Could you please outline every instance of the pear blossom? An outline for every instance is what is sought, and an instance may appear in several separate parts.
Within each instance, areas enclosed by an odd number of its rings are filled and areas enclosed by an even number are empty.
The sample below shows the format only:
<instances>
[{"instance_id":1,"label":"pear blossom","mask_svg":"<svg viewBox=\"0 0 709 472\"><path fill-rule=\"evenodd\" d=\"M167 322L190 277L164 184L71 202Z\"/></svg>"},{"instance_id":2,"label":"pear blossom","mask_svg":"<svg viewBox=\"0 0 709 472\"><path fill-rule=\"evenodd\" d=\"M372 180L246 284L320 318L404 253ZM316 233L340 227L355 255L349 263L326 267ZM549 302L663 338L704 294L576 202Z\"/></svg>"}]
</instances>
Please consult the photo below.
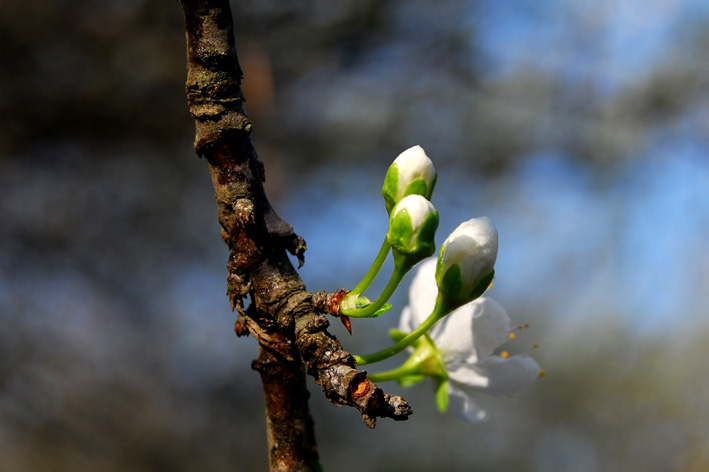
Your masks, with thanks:
<instances>
[{"instance_id":1,"label":"pear blossom","mask_svg":"<svg viewBox=\"0 0 709 472\"><path fill-rule=\"evenodd\" d=\"M437 174L432 162L421 146L416 145L402 152L388 168L382 190L388 213L392 210L395 204L407 195L416 194L421 195L425 198L430 200L437 178Z\"/></svg>"},{"instance_id":2,"label":"pear blossom","mask_svg":"<svg viewBox=\"0 0 709 472\"><path fill-rule=\"evenodd\" d=\"M432 343L419 343L412 356L420 367L416 373L430 376L437 382L439 392L447 393L447 398L441 402L437 395L439 407L466 421L473 422L484 420L487 414L474 403L472 393L482 393L494 396L505 396L518 392L535 381L541 371L536 361L527 355L501 356L494 353L509 338L512 328L510 319L504 309L489 297L481 297L456 309L437 323L423 340L429 339ZM412 283L409 295L409 304L402 312L399 328L402 332L411 332L427 318L434 306L437 295L436 285L434 281L435 260L431 259L421 265ZM412 375L410 379L418 380L419 375Z\"/></svg>"},{"instance_id":3,"label":"pear blossom","mask_svg":"<svg viewBox=\"0 0 709 472\"><path fill-rule=\"evenodd\" d=\"M491 282L498 251L498 233L496 227L488 217L484 216L466 221L459 225L446 239L441 247L435 274L437 286L442 296L446 297L446 302L453 308L469 302L482 294Z\"/></svg>"},{"instance_id":4,"label":"pear blossom","mask_svg":"<svg viewBox=\"0 0 709 472\"><path fill-rule=\"evenodd\" d=\"M392 209L387 236L387 240L394 250L409 257L411 266L423 259L432 255L435 251L435 234L439 221L438 213L430 201L419 195L413 194L403 198Z\"/></svg>"}]
</instances>

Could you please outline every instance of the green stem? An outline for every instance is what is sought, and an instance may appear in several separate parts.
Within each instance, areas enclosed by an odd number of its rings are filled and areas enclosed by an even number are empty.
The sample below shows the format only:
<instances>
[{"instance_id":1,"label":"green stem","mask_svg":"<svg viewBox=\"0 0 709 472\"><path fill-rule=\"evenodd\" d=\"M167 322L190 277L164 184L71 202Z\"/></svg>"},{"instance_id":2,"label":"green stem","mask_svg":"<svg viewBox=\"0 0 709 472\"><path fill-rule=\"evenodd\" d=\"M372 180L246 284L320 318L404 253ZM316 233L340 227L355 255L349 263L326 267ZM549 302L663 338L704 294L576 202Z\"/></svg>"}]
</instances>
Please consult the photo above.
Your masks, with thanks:
<instances>
[{"instance_id":1,"label":"green stem","mask_svg":"<svg viewBox=\"0 0 709 472\"><path fill-rule=\"evenodd\" d=\"M361 318L372 317L388 300L392 295L408 271L410 267L400 264L395 264L394 270L386 286L380 296L372 303L362 308L356 308L353 310L345 308L341 302L340 306L340 314L356 318Z\"/></svg>"},{"instance_id":2,"label":"green stem","mask_svg":"<svg viewBox=\"0 0 709 472\"><path fill-rule=\"evenodd\" d=\"M375 278L387 257L391 246L385 238L375 259L370 268L361 281L349 292L358 296L364 292L370 285Z\"/></svg>"},{"instance_id":3,"label":"green stem","mask_svg":"<svg viewBox=\"0 0 709 472\"><path fill-rule=\"evenodd\" d=\"M449 308L441 303L441 297L438 297L436 304L432 312L426 320L416 329L401 340L388 348L378 352L362 356L354 356L358 365L366 365L386 359L402 351L413 344L419 338L430 330L435 324L438 321L451 311Z\"/></svg>"},{"instance_id":4,"label":"green stem","mask_svg":"<svg viewBox=\"0 0 709 472\"><path fill-rule=\"evenodd\" d=\"M419 370L417 365L406 365L409 363L405 363L400 366L396 368L387 371L375 373L368 373L367 376L371 381L376 382L382 382L387 381L396 380L404 376L409 375L418 374Z\"/></svg>"}]
</instances>

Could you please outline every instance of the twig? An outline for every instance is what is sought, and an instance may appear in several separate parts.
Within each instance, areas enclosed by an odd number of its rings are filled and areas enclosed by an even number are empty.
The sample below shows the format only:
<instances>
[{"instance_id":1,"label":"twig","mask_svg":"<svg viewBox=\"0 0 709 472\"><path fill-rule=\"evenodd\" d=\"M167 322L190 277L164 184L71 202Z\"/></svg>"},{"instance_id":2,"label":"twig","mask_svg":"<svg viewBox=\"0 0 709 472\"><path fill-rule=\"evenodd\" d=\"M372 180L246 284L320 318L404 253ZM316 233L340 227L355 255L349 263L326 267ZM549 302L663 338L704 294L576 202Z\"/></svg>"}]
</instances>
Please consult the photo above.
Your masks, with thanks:
<instances>
[{"instance_id":1,"label":"twig","mask_svg":"<svg viewBox=\"0 0 709 472\"><path fill-rule=\"evenodd\" d=\"M268 202L263 186L265 174L249 136L253 126L245 112L241 83L242 74L235 49L231 12L228 0L182 0L187 32L187 92L189 109L196 122L195 152L206 159L214 187L223 239L231 249L228 264L227 293L233 308L240 312L235 331L241 335L250 332L259 343L259 355L252 366L260 373L265 395L271 471L317 471L317 453L310 414L308 409L305 370L312 376L332 403L357 407L367 426L374 427L376 416L404 420L412 413L404 398L385 394L366 378L366 373L355 369L355 360L327 330L328 322L313 306L313 295L308 291L290 262L286 251L296 256L302 266L305 241L294 233L292 227L278 216ZM247 314L243 309L243 300L248 294L253 298Z\"/></svg>"}]
</instances>

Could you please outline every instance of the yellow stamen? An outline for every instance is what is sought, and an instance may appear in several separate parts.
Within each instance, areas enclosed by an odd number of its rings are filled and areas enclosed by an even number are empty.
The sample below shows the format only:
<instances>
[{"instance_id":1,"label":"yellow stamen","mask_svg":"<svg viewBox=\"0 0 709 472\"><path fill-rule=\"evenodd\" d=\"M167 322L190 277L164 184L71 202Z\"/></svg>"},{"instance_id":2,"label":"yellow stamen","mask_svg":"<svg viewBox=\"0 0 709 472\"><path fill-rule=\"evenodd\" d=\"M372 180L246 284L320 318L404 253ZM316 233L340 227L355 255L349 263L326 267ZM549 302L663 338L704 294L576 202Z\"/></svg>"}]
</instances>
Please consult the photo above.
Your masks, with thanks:
<instances>
[{"instance_id":1,"label":"yellow stamen","mask_svg":"<svg viewBox=\"0 0 709 472\"><path fill-rule=\"evenodd\" d=\"M517 336L513 333L509 333L509 339L515 339L516 337Z\"/></svg>"},{"instance_id":2,"label":"yellow stamen","mask_svg":"<svg viewBox=\"0 0 709 472\"><path fill-rule=\"evenodd\" d=\"M538 344L534 344L533 347L533 349L537 349L539 347Z\"/></svg>"},{"instance_id":3,"label":"yellow stamen","mask_svg":"<svg viewBox=\"0 0 709 472\"><path fill-rule=\"evenodd\" d=\"M527 323L525 323L524 327L527 328L529 328L529 324Z\"/></svg>"},{"instance_id":4,"label":"yellow stamen","mask_svg":"<svg viewBox=\"0 0 709 472\"><path fill-rule=\"evenodd\" d=\"M544 377L546 375L545 370L541 369L543 370L540 370L539 375L539 377Z\"/></svg>"},{"instance_id":5,"label":"yellow stamen","mask_svg":"<svg viewBox=\"0 0 709 472\"><path fill-rule=\"evenodd\" d=\"M500 357L504 359L508 358L509 354L507 351L503 351L501 352L500 353Z\"/></svg>"}]
</instances>

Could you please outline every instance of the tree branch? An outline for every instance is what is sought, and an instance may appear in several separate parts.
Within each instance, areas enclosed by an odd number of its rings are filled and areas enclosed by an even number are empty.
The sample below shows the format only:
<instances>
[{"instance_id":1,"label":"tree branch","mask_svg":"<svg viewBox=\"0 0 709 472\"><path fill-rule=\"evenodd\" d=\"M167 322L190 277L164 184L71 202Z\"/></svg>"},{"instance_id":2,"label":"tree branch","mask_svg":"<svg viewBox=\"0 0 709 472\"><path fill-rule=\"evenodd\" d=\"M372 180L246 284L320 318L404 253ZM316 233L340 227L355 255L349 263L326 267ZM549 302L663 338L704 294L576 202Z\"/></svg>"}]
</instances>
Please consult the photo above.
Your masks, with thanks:
<instances>
[{"instance_id":1,"label":"tree branch","mask_svg":"<svg viewBox=\"0 0 709 472\"><path fill-rule=\"evenodd\" d=\"M296 256L302 266L305 241L294 233L292 227L278 216L268 202L263 186L265 174L249 136L253 126L245 112L241 83L242 74L235 49L231 12L228 0L183 0L187 37L187 93L189 109L196 122L195 151L207 161L215 192L223 239L231 250L228 262L227 295L239 315L235 328L237 335L251 333L259 343L259 355L253 366L261 375L266 403L271 471L316 470L317 453L307 401L305 370L312 376L333 404L353 406L360 411L367 426L374 427L376 417L388 417L398 420L406 420L412 411L403 398L386 394L366 378L366 373L355 369L355 360L327 330L328 320L323 316L322 295L309 293L289 260L286 251ZM249 294L252 304L245 311L243 300Z\"/></svg>"}]
</instances>

